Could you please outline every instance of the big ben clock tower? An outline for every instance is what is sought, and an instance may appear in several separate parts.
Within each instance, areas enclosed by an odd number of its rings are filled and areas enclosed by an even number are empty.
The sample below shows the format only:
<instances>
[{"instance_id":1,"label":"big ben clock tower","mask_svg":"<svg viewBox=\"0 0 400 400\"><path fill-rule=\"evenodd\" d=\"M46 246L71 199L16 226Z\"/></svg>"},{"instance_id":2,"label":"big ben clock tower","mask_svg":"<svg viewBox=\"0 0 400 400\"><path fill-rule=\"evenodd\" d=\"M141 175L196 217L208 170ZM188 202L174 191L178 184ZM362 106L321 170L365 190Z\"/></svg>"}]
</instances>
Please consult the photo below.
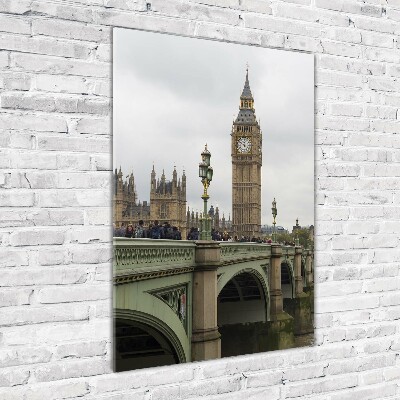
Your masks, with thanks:
<instances>
[{"instance_id":1,"label":"big ben clock tower","mask_svg":"<svg viewBox=\"0 0 400 400\"><path fill-rule=\"evenodd\" d=\"M250 89L247 68L245 84L240 99L239 113L236 119L233 123L231 135L232 177L232 229L234 235L251 237L260 233L261 229L261 177L262 155L262 135L260 126L256 118L254 107L254 99Z\"/></svg>"}]
</instances>

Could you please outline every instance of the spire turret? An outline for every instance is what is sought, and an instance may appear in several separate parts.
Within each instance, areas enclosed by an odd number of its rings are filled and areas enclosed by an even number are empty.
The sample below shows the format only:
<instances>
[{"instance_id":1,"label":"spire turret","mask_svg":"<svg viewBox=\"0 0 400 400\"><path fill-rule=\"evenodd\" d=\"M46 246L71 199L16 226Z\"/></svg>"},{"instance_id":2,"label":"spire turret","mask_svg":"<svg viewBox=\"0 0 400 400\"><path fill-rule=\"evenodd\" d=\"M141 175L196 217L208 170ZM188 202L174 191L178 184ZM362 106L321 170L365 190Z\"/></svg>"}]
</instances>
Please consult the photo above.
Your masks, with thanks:
<instances>
[{"instance_id":1,"label":"spire turret","mask_svg":"<svg viewBox=\"0 0 400 400\"><path fill-rule=\"evenodd\" d=\"M182 179L182 187L181 185L182 192L186 197L186 177L185 170L183 170Z\"/></svg>"},{"instance_id":2,"label":"spire turret","mask_svg":"<svg viewBox=\"0 0 400 400\"><path fill-rule=\"evenodd\" d=\"M177 180L177 175L176 166L174 166L173 175L173 181L175 186L176 186Z\"/></svg>"},{"instance_id":3,"label":"spire turret","mask_svg":"<svg viewBox=\"0 0 400 400\"><path fill-rule=\"evenodd\" d=\"M134 177L133 172L129 175L128 188L128 193L132 194L133 196L135 192Z\"/></svg>"},{"instance_id":4,"label":"spire turret","mask_svg":"<svg viewBox=\"0 0 400 400\"><path fill-rule=\"evenodd\" d=\"M249 99L253 101L254 100L251 91L248 76L248 66L246 69L246 73L245 84L243 89L242 94L240 98L244 100Z\"/></svg>"},{"instance_id":5,"label":"spire turret","mask_svg":"<svg viewBox=\"0 0 400 400\"><path fill-rule=\"evenodd\" d=\"M153 162L153 166L151 174L151 193L155 193L157 185L156 179L156 175L154 167L154 163Z\"/></svg>"},{"instance_id":6,"label":"spire turret","mask_svg":"<svg viewBox=\"0 0 400 400\"><path fill-rule=\"evenodd\" d=\"M248 72L248 67L246 70L246 75L244 87L242 93L240 97L240 101L239 112L234 123L239 124L258 125L255 113L254 104L254 99L250 88Z\"/></svg>"}]
</instances>

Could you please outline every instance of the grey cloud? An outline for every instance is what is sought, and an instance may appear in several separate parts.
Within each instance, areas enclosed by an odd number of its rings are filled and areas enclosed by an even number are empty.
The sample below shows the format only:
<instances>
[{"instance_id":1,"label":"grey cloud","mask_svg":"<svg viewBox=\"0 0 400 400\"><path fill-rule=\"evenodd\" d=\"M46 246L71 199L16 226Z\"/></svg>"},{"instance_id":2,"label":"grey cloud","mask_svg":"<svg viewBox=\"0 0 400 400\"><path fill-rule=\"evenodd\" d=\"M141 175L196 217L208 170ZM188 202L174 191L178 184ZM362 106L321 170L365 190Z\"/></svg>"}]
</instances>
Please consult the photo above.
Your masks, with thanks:
<instances>
[{"instance_id":1,"label":"grey cloud","mask_svg":"<svg viewBox=\"0 0 400 400\"><path fill-rule=\"evenodd\" d=\"M275 195L278 202L278 220L280 225L291 227L298 216L303 224L313 224L314 197L313 124L314 115L313 92L313 55L295 53L131 30L114 29L113 103L114 167L122 166L124 174L133 170L139 198L147 201L149 197L150 173L154 162L158 177L165 170L167 179L171 179L174 165L176 165L179 177L185 167L188 184L187 205L202 211L201 186L197 173L201 152L206 141L212 153L212 164L214 168L214 179L210 188L211 204L217 204L226 217L231 213L231 174L230 135L233 118L237 115L240 95L244 83L246 63L250 65L249 74L250 84L255 100L256 115L260 119L263 132L263 162L262 223L271 223L271 201Z\"/></svg>"}]
</instances>

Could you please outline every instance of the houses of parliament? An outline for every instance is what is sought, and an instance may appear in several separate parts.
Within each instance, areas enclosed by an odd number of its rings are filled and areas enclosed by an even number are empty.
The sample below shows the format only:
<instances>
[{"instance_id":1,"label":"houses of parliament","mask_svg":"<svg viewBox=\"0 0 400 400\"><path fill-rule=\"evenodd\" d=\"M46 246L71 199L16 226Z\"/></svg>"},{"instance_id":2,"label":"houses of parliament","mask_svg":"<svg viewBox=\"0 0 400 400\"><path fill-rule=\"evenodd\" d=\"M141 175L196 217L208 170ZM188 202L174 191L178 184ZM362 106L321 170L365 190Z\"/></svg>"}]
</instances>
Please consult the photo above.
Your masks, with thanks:
<instances>
[{"instance_id":1,"label":"houses of parliament","mask_svg":"<svg viewBox=\"0 0 400 400\"><path fill-rule=\"evenodd\" d=\"M233 121L231 132L232 188L232 220L226 220L224 215L220 216L218 206L215 210L211 205L209 212L213 227L218 230L228 230L231 235L250 237L261 234L261 177L262 155L262 135L260 126L255 114L254 101L249 82L248 70L246 70L245 84L240 97L238 117ZM200 216L186 208L186 178L185 171L179 179L175 167L172 173L172 180L166 180L164 170L160 179L156 179L154 165L150 175L150 202L138 200L136 193L133 172L123 180L123 171L115 169L114 174L113 220L117 227L127 223L137 224L140 219L147 225L157 220L161 223L166 221L180 230L184 239L191 226L200 228Z\"/></svg>"},{"instance_id":2,"label":"houses of parliament","mask_svg":"<svg viewBox=\"0 0 400 400\"><path fill-rule=\"evenodd\" d=\"M175 168L172 174L172 180L166 180L165 173L163 172L160 179L156 179L156 174L154 165L150 175L150 202L144 201L142 202L137 199L137 194L135 189L134 176L132 172L124 181L121 166L119 171L115 170L114 175L113 220L117 227L126 224L131 223L136 226L139 220L143 220L145 225L152 223L157 219L160 223L169 222L172 226L176 226L181 231L182 235L186 235L186 176L184 171L182 177L178 179L177 172Z\"/></svg>"},{"instance_id":3,"label":"houses of parliament","mask_svg":"<svg viewBox=\"0 0 400 400\"><path fill-rule=\"evenodd\" d=\"M182 237L186 237L188 231L193 227L200 229L200 216L198 212L190 211L186 206L186 177L184 171L181 178L177 179L177 172L175 168L172 174L172 180L166 180L164 170L160 178L156 180L156 173L153 166L151 174L150 202L138 200L135 188L133 172L123 180L123 173L121 169L114 171L114 175L113 220L116 226L131 224L137 225L139 220L143 220L145 227L157 220L161 223L167 222L176 227L181 231ZM215 208L211 205L209 212L213 228L217 230L231 230L232 224L230 217L227 221L224 215L220 216L218 207Z\"/></svg>"}]
</instances>

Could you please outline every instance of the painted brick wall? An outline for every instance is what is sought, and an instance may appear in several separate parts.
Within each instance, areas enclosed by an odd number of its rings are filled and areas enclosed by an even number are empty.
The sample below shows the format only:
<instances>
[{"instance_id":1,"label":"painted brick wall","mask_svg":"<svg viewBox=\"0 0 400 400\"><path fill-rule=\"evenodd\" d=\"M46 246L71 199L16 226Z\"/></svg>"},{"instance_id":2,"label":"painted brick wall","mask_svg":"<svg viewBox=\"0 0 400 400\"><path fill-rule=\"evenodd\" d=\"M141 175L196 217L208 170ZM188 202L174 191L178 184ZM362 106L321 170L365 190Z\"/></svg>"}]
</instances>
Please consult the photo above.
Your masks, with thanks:
<instances>
[{"instance_id":1,"label":"painted brick wall","mask_svg":"<svg viewBox=\"0 0 400 400\"><path fill-rule=\"evenodd\" d=\"M400 399L400 254L399 248L400 207L400 0L191 0L148 0L152 9L147 12L144 0L0 0L0 67L1 71L0 168L0 396L1 400L104 399L120 400L193 399L318 399L323 400ZM316 175L316 347L306 348L119 374L111 373L111 282L111 203L110 199L111 163L111 43L113 26L146 29L284 49L314 52L316 63L315 141Z\"/></svg>"}]
</instances>

